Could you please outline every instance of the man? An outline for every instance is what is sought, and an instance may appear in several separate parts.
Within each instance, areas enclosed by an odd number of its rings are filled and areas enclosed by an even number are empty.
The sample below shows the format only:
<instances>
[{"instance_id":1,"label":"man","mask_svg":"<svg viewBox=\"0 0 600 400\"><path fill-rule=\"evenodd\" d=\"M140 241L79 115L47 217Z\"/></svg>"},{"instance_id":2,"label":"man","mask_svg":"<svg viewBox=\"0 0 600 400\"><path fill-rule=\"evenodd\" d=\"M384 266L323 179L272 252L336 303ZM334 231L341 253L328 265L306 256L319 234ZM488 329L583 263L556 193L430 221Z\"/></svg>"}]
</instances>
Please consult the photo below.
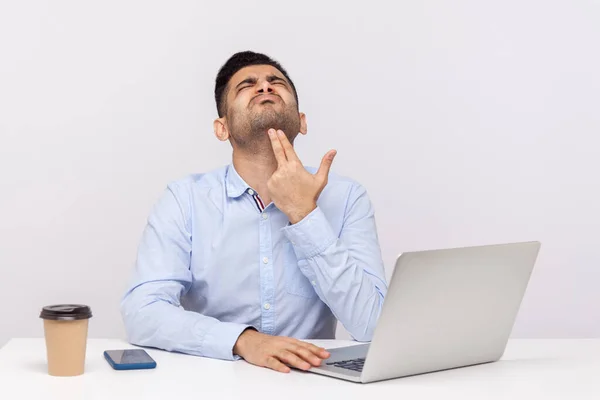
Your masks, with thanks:
<instances>
[{"instance_id":1,"label":"man","mask_svg":"<svg viewBox=\"0 0 600 400\"><path fill-rule=\"evenodd\" d=\"M372 206L364 188L352 180L328 173L336 151L326 153L318 170L303 167L292 145L298 133L307 134L306 116L299 112L297 91L290 77L280 64L265 55L251 52L234 54L222 67L216 79L215 96L219 118L214 121L215 136L222 141L229 141L233 149L233 164L208 173L194 175L170 184L151 212L140 244L133 281L122 302L121 309L129 339L134 344L228 360L243 358L250 363L288 373L290 366L305 370L318 365L330 355L325 350L297 339L334 338L338 319L357 341L370 341L387 290Z\"/></svg>"}]
</instances>

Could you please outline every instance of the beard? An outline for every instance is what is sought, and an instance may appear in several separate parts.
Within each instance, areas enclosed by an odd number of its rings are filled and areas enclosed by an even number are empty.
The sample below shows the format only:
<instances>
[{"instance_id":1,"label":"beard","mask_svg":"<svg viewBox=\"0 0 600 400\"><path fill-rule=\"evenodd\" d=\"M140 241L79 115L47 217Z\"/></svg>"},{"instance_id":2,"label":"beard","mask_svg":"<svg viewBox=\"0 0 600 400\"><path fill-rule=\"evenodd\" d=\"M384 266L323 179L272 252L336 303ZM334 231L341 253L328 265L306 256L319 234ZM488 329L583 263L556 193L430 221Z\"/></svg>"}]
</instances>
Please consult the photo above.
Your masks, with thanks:
<instances>
[{"instance_id":1,"label":"beard","mask_svg":"<svg viewBox=\"0 0 600 400\"><path fill-rule=\"evenodd\" d=\"M231 110L228 115L230 136L234 146L245 152L256 154L272 149L269 137L267 133L269 129L282 130L292 145L300 129L300 117L297 109L295 105L287 105L282 103L281 107L267 100L266 104L256 104L245 113L242 113Z\"/></svg>"}]
</instances>

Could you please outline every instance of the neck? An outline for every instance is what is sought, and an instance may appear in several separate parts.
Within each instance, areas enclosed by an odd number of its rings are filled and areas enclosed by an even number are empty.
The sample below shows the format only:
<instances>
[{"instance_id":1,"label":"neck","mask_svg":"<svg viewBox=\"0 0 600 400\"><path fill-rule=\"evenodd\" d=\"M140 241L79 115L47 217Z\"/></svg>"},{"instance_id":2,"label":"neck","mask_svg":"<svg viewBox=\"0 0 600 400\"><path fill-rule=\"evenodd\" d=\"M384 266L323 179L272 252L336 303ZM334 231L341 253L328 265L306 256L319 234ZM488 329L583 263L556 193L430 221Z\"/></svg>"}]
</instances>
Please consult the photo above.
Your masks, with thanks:
<instances>
[{"instance_id":1,"label":"neck","mask_svg":"<svg viewBox=\"0 0 600 400\"><path fill-rule=\"evenodd\" d=\"M267 186L267 182L277 168L277 162L271 149L267 152L263 152L256 154L249 154L239 149L234 149L233 154L233 164L235 169L242 179L258 193L265 205L269 204L271 201Z\"/></svg>"}]
</instances>

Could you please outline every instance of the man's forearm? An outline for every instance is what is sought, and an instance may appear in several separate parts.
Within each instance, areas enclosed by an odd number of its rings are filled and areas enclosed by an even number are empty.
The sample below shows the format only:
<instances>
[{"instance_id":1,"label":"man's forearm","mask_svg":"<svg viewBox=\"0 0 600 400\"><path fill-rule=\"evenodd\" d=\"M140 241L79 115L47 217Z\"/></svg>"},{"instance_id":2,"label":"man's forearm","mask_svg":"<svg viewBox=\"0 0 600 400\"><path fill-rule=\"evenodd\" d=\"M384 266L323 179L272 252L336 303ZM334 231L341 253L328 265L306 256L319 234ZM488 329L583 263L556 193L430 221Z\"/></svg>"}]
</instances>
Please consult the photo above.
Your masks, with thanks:
<instances>
[{"instance_id":1,"label":"man's forearm","mask_svg":"<svg viewBox=\"0 0 600 400\"><path fill-rule=\"evenodd\" d=\"M171 298L176 299L172 292L180 290L175 283L162 283L146 283L136 288L125 297L121 305L121 310L127 333L130 342L137 345L148 346L195 355L228 360L233 360L239 358L233 355L233 348L239 336L249 326L240 324L222 322L214 318L180 308L177 304L165 300Z\"/></svg>"},{"instance_id":2,"label":"man's forearm","mask_svg":"<svg viewBox=\"0 0 600 400\"><path fill-rule=\"evenodd\" d=\"M335 243L321 253L309 259L299 261L299 266L302 272L315 282L315 289L320 297L330 308L334 314L352 336L359 341L370 341L380 314L384 299L385 287L383 283L379 283L376 277L369 276L356 261L348 257L347 252L339 243Z\"/></svg>"},{"instance_id":3,"label":"man's forearm","mask_svg":"<svg viewBox=\"0 0 600 400\"><path fill-rule=\"evenodd\" d=\"M361 341L370 341L381 310L387 287L383 273L383 268L375 236L365 235L363 249L355 248L351 253L344 243L336 237L321 210L317 208L302 221L285 229L286 234L292 242L298 258L298 265L303 274L312 282L319 297L327 304L338 319L355 339Z\"/></svg>"}]
</instances>

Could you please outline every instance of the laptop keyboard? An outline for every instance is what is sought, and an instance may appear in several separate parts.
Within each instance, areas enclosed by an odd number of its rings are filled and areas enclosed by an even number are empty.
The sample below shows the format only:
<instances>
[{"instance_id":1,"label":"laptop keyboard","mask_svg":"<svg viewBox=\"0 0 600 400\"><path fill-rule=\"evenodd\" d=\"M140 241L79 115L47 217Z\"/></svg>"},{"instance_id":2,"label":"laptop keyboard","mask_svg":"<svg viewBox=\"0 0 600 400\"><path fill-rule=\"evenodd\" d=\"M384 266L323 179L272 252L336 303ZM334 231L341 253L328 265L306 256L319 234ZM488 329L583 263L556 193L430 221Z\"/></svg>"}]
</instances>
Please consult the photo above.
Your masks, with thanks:
<instances>
[{"instance_id":1,"label":"laptop keyboard","mask_svg":"<svg viewBox=\"0 0 600 400\"><path fill-rule=\"evenodd\" d=\"M357 359L348 360L333 362L326 363L327 365L331 365L336 367L343 368L359 372L362 372L363 366L364 366L365 358L355 358Z\"/></svg>"}]
</instances>

